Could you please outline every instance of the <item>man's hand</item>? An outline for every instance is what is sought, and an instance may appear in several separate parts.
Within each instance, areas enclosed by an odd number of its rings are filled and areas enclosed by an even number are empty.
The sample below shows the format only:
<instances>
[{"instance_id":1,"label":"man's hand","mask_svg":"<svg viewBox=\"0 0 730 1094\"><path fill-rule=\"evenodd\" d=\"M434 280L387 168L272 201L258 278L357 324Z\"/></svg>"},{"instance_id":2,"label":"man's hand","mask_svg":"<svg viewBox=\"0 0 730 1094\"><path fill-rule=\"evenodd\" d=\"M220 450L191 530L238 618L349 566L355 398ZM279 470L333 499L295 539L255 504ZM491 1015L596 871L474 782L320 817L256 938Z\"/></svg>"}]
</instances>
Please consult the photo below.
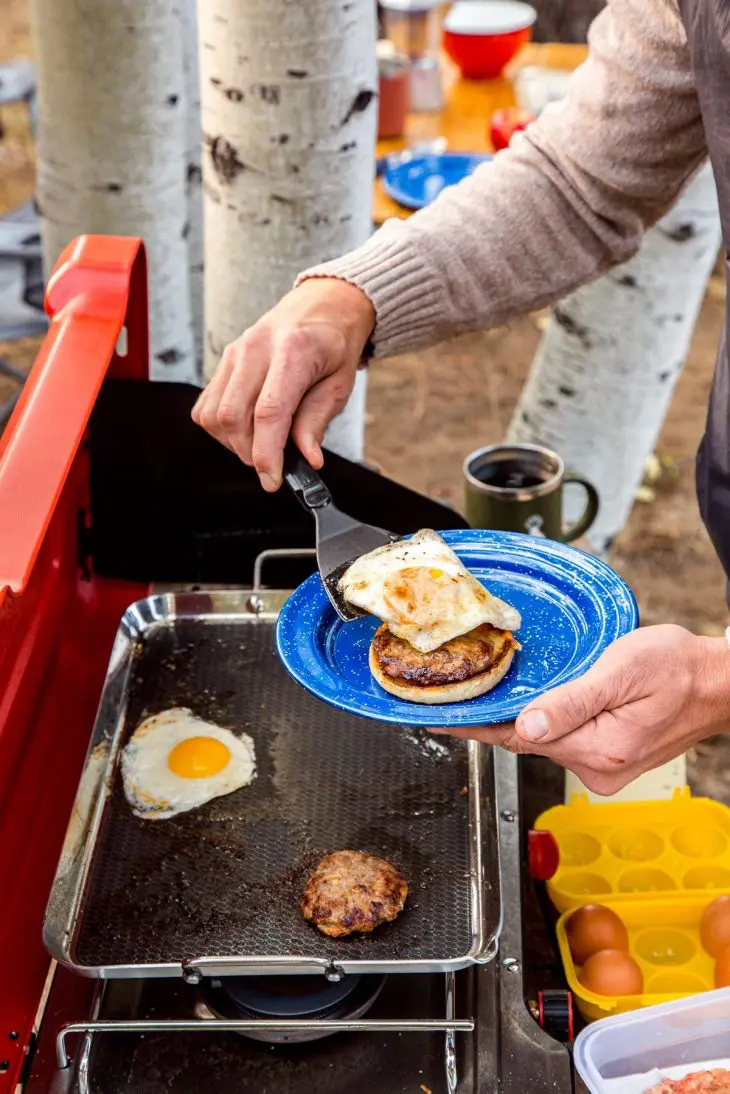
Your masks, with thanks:
<instances>
[{"instance_id":1,"label":"man's hand","mask_svg":"<svg viewBox=\"0 0 730 1094\"><path fill-rule=\"evenodd\" d=\"M312 278L291 292L225 350L216 372L192 411L193 420L257 470L265 490L274 491L281 485L284 447L290 432L306 459L317 469L323 465L321 443L329 422L343 409L351 393L362 353L375 325L375 311L369 299L359 288L338 279Z\"/></svg>"},{"instance_id":2,"label":"man's hand","mask_svg":"<svg viewBox=\"0 0 730 1094\"><path fill-rule=\"evenodd\" d=\"M704 738L730 729L730 652L724 639L698 638L679 626L663 625L638 630L616 641L582 678L558 688L529 705L512 726L460 731L458 736L471 737L518 752L543 755L574 772L588 789L603 795L614 794L643 773L673 759Z\"/></svg>"}]
</instances>

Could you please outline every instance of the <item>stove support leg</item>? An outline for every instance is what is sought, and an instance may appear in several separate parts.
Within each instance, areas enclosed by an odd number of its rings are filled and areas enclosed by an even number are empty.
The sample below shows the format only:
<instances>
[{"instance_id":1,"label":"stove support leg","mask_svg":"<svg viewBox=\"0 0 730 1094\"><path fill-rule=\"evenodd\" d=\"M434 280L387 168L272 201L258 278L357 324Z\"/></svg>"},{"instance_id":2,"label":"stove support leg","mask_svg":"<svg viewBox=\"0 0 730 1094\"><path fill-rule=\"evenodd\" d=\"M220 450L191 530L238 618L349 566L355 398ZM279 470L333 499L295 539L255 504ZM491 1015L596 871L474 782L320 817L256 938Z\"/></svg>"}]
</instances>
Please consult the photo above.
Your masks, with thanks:
<instances>
[{"instance_id":1,"label":"stove support leg","mask_svg":"<svg viewBox=\"0 0 730 1094\"><path fill-rule=\"evenodd\" d=\"M92 1035L87 1032L83 1037L79 1051L76 1073L76 1088L77 1094L90 1094L89 1069L92 1045Z\"/></svg>"},{"instance_id":2,"label":"stove support leg","mask_svg":"<svg viewBox=\"0 0 730 1094\"><path fill-rule=\"evenodd\" d=\"M453 1030L448 1030L445 1035L445 1059L446 1087L448 1094L457 1094L458 1088L458 1074L456 1052L456 1037ZM446 1021L453 1021L455 1017L455 1004L456 978L454 972L448 972L445 977L446 983Z\"/></svg>"},{"instance_id":3,"label":"stove support leg","mask_svg":"<svg viewBox=\"0 0 730 1094\"><path fill-rule=\"evenodd\" d=\"M89 1070L93 1038L91 1032L87 1031L81 1036L75 1058L72 1062L66 1055L66 1066L60 1066L61 1062L57 1040L57 1055L59 1066L54 1079L50 1094L68 1094L72 1091L76 1094L90 1094L90 1087ZM98 984L94 994L90 1015L90 1021L96 1021L100 1012L106 983L102 981Z\"/></svg>"}]
</instances>

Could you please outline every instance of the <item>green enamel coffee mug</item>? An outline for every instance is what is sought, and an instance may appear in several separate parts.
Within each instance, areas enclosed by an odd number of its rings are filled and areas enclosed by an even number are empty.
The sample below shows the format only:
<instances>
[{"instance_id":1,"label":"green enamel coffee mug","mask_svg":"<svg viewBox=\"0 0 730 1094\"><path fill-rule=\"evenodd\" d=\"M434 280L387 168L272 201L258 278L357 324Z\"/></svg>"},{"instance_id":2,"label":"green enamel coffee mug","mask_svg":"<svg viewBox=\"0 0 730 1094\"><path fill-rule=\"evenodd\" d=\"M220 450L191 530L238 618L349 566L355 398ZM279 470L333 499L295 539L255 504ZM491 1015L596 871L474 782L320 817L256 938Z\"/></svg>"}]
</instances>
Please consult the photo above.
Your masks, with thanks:
<instances>
[{"instance_id":1,"label":"green enamel coffee mug","mask_svg":"<svg viewBox=\"0 0 730 1094\"><path fill-rule=\"evenodd\" d=\"M562 459L553 451L536 445L516 444L485 447L470 454L463 463L466 482L466 515L471 527L524 533L570 543L584 535L594 522L599 509L599 498L595 487L582 476L565 469ZM585 509L577 521L566 526L563 521L563 486L569 483L579 484L587 494Z\"/></svg>"}]
</instances>

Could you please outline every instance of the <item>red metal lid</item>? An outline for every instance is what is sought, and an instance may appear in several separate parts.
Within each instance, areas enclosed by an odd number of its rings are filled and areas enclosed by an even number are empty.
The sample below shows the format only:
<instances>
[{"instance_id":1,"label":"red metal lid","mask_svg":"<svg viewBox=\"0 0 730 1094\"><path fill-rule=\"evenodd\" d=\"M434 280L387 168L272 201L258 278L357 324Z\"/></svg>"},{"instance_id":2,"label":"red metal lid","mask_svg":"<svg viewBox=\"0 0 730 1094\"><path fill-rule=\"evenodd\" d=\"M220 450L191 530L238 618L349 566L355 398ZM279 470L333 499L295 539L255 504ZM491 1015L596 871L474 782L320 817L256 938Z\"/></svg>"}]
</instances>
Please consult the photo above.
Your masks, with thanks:
<instances>
[{"instance_id":1,"label":"red metal lid","mask_svg":"<svg viewBox=\"0 0 730 1094\"><path fill-rule=\"evenodd\" d=\"M139 379L147 378L146 267L143 245L138 238L87 236L75 240L64 251L47 285L46 308L52 322L14 412L0 441L0 598L4 587L19 594L25 587L50 520L87 427L88 420L105 376L114 373L115 349L122 327L127 326L128 344L133 344L141 369Z\"/></svg>"}]
</instances>

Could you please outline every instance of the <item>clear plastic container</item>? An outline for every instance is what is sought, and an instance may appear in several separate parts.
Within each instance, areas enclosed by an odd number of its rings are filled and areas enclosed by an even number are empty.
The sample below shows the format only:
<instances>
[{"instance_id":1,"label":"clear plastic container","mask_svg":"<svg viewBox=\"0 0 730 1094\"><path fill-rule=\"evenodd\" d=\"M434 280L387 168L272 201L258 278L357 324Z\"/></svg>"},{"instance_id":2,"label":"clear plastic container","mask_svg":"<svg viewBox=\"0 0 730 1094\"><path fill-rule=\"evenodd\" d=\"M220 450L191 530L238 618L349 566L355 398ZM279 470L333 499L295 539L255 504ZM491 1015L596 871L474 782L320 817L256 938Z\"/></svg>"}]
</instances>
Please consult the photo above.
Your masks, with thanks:
<instances>
[{"instance_id":1,"label":"clear plastic container","mask_svg":"<svg viewBox=\"0 0 730 1094\"><path fill-rule=\"evenodd\" d=\"M666 1078L681 1078L691 1073L720 1068L730 1069L730 989L722 989L635 1012L618 1015L595 1023L580 1033L574 1047L575 1068L591 1094L644 1094Z\"/></svg>"},{"instance_id":2,"label":"clear plastic container","mask_svg":"<svg viewBox=\"0 0 730 1094\"><path fill-rule=\"evenodd\" d=\"M393 44L397 52L405 55L414 63L430 58L438 58L440 35L440 24L438 14L439 0L381 0L382 17L385 35Z\"/></svg>"},{"instance_id":3,"label":"clear plastic container","mask_svg":"<svg viewBox=\"0 0 730 1094\"><path fill-rule=\"evenodd\" d=\"M513 78L516 102L538 116L548 104L560 101L566 96L572 75L572 71L536 66L524 66L518 70Z\"/></svg>"},{"instance_id":4,"label":"clear plastic container","mask_svg":"<svg viewBox=\"0 0 730 1094\"><path fill-rule=\"evenodd\" d=\"M440 0L381 0L382 23L385 35L392 43L397 52L407 57L411 62L410 85L410 108L417 112L430 112L439 110L443 104L443 90L440 59Z\"/></svg>"}]
</instances>

